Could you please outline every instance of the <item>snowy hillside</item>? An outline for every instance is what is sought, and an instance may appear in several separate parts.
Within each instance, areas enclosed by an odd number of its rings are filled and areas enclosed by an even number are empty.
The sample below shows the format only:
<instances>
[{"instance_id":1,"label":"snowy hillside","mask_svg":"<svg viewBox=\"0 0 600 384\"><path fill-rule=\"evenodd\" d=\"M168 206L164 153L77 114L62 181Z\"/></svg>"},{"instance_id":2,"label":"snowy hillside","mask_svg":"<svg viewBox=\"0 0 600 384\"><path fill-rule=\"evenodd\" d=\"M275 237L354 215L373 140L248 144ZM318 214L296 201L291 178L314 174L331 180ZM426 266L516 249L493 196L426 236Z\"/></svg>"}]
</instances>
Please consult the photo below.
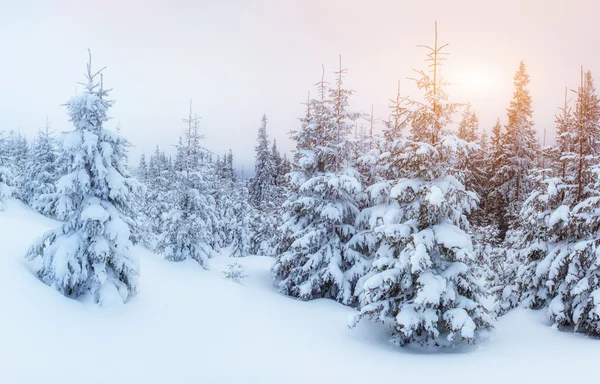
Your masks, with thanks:
<instances>
[{"instance_id":1,"label":"snowy hillside","mask_svg":"<svg viewBox=\"0 0 600 384\"><path fill-rule=\"evenodd\" d=\"M251 276L239 284L225 279L222 273L233 260L224 256L211 260L209 272L191 260L178 263L167 262L139 246L135 251L141 260L140 292L127 304L107 308L66 298L36 279L32 272L33 266L22 258L34 238L58 224L39 215L15 200L8 200L0 218L2 249L0 256L0 383L362 383L397 382L444 383L541 383L594 382L593 368L600 353L600 342L581 335L559 332L548 326L543 312L516 310L501 318L495 330L475 347L463 347L430 354L411 348L396 348L388 343L389 331L366 321L353 330L344 327L354 310L330 300L299 301L279 294L272 285L269 270L273 259L265 257L249 257L237 259Z\"/></svg>"}]
</instances>

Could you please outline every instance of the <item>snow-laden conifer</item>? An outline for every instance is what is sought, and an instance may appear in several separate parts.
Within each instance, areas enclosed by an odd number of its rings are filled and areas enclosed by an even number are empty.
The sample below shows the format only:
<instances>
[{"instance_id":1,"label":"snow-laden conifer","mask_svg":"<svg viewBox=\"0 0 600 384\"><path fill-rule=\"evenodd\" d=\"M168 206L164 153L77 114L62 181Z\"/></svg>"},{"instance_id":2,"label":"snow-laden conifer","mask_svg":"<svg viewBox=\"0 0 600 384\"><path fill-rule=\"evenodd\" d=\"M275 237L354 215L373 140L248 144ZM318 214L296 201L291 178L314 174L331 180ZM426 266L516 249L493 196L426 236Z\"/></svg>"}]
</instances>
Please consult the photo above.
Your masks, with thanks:
<instances>
[{"instance_id":1,"label":"snow-laden conifer","mask_svg":"<svg viewBox=\"0 0 600 384\"><path fill-rule=\"evenodd\" d=\"M266 130L267 126L267 117L263 114L258 134L255 159L255 174L250 183L249 188L251 198L255 206L260 207L260 205L268 202L272 195L275 184L275 167L273 155L270 149Z\"/></svg>"},{"instance_id":2,"label":"snow-laden conifer","mask_svg":"<svg viewBox=\"0 0 600 384\"><path fill-rule=\"evenodd\" d=\"M202 136L199 132L198 126L199 118L192 117L190 104L190 117L185 121L189 124L184 138L180 140L177 149L177 159L175 165L175 176L174 183L169 187L174 193L175 207L163 216L161 228L163 232L158 242L157 249L168 261L182 261L186 259L193 259L205 268L208 268L208 260L213 254L215 245L214 230L217 219L214 196L215 171L207 151L200 143Z\"/></svg>"},{"instance_id":3,"label":"snow-laden conifer","mask_svg":"<svg viewBox=\"0 0 600 384\"><path fill-rule=\"evenodd\" d=\"M406 123L411 129L410 138L402 138L393 125L386 133L387 141L377 161L386 179L367 188L369 204L361 213L357 221L362 230L352 238L350 247L373 258L370 270L358 283L361 311L355 318L354 324L365 318L388 325L392 328L392 341L401 345L413 342L436 345L459 339L474 343L478 330L490 328L492 318L483 303L486 295L483 282L479 281L467 214L477 206L477 195L465 187L464 163L479 146L446 133L444 128L450 123L458 105L450 102L443 88L445 82L439 78L437 59L445 46L437 46L437 27L436 42L428 57L431 61L432 75L422 71L416 85L425 93L424 102L405 99L408 114Z\"/></svg>"},{"instance_id":4,"label":"snow-laden conifer","mask_svg":"<svg viewBox=\"0 0 600 384\"><path fill-rule=\"evenodd\" d=\"M108 110L113 102L107 99L108 90L104 89L101 72L91 72L91 54L87 66L85 88L83 93L70 99L66 106L75 129L66 136L64 148L68 160L68 173L59 180L57 190L70 200L72 209L65 223L58 228L50 231L32 245L27 254L28 259L42 258L42 264L37 274L43 282L53 287L63 294L74 297L90 293L96 301L103 304L115 301L125 301L136 292L139 275L139 262L132 253L131 230L133 203L142 191L136 180L130 177L125 168L127 140L103 127L108 119Z\"/></svg>"},{"instance_id":5,"label":"snow-laden conifer","mask_svg":"<svg viewBox=\"0 0 600 384\"><path fill-rule=\"evenodd\" d=\"M30 206L39 212L45 214L47 213L45 195L54 194L56 191L56 183L58 178L57 165L57 146L54 137L47 124L45 130L40 130L34 142L27 162L25 179L23 191L23 198Z\"/></svg>"},{"instance_id":6,"label":"snow-laden conifer","mask_svg":"<svg viewBox=\"0 0 600 384\"><path fill-rule=\"evenodd\" d=\"M348 99L353 93L343 87L343 76L347 70L341 68L336 74L336 83L331 87L322 79L318 86L318 97L309 101L306 115L301 121L301 127L292 135L297 144L294 168L289 177L291 192L283 207L283 222L277 234L278 252L272 272L280 292L305 300L320 298L331 298L344 303L351 303L355 300L354 291L357 275L356 271L362 260L360 254L345 245L355 233L354 221L358 213L357 200L363 191L357 172L349 166L347 146L348 138L358 114L348 110Z\"/></svg>"}]
</instances>

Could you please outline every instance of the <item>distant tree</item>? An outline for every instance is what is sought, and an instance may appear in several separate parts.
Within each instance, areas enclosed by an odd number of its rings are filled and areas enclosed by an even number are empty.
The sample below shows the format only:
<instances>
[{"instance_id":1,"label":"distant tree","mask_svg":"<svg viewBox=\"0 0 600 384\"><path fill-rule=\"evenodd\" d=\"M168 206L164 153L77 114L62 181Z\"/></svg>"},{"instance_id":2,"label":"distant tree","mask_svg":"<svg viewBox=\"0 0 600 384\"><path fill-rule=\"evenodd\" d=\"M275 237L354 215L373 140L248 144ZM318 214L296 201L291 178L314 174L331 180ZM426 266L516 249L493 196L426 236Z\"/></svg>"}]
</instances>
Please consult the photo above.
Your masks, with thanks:
<instances>
[{"instance_id":1,"label":"distant tree","mask_svg":"<svg viewBox=\"0 0 600 384\"><path fill-rule=\"evenodd\" d=\"M29 155L29 144L25 136L12 130L11 130L5 140L4 150L7 161L6 165L9 169L12 175L13 180L12 183L14 188L13 191L13 195L19 199L26 200L24 189L24 186L26 182L26 168Z\"/></svg>"},{"instance_id":2,"label":"distant tree","mask_svg":"<svg viewBox=\"0 0 600 384\"><path fill-rule=\"evenodd\" d=\"M523 202L531 191L532 187L528 177L536 165L537 154L539 150L535 132L533 128L534 124L532 118L533 113L531 97L527 88L530 80L524 62L521 62L518 70L514 77L515 90L510 106L507 111L508 121L505 132L502 138L502 151L498 160L498 167L492 181L496 190L505 201L504 214L510 224L517 216Z\"/></svg>"},{"instance_id":3,"label":"distant tree","mask_svg":"<svg viewBox=\"0 0 600 384\"><path fill-rule=\"evenodd\" d=\"M255 174L250 183L250 196L256 207L268 201L272 194L275 183L274 175L275 171L275 166L273 162L273 157L269 147L268 139L266 130L267 124L267 119L266 115L263 115L258 134L257 145L255 148L256 153L255 162Z\"/></svg>"},{"instance_id":4,"label":"distant tree","mask_svg":"<svg viewBox=\"0 0 600 384\"><path fill-rule=\"evenodd\" d=\"M208 268L208 260L214 251L215 241L213 234L217 216L213 194L214 190L214 169L206 149L200 145L201 135L198 128L199 122L198 117L192 117L191 102L189 118L184 120L188 125L184 135L184 140L180 138L177 150L176 172L173 186L176 204L174 208L164 216L162 228L165 234L159 239L157 250L169 261L182 261L189 258L195 260L204 268Z\"/></svg>"},{"instance_id":5,"label":"distant tree","mask_svg":"<svg viewBox=\"0 0 600 384\"><path fill-rule=\"evenodd\" d=\"M26 168L26 175L24 180L23 197L28 204L39 212L46 213L45 195L54 194L56 191L56 182L58 178L57 161L57 146L51 131L49 129L49 123L47 123L45 129L39 131L28 158Z\"/></svg>"},{"instance_id":6,"label":"distant tree","mask_svg":"<svg viewBox=\"0 0 600 384\"><path fill-rule=\"evenodd\" d=\"M282 167L282 162L283 160L277 146L276 140L274 138L273 143L271 150L271 154L274 173L273 171L273 179L276 186L281 185L283 180L284 175Z\"/></svg>"},{"instance_id":7,"label":"distant tree","mask_svg":"<svg viewBox=\"0 0 600 384\"><path fill-rule=\"evenodd\" d=\"M148 167L146 162L146 158L144 153L142 153L140 157L139 163L136 171L138 179L143 182L147 182L148 178Z\"/></svg>"}]
</instances>

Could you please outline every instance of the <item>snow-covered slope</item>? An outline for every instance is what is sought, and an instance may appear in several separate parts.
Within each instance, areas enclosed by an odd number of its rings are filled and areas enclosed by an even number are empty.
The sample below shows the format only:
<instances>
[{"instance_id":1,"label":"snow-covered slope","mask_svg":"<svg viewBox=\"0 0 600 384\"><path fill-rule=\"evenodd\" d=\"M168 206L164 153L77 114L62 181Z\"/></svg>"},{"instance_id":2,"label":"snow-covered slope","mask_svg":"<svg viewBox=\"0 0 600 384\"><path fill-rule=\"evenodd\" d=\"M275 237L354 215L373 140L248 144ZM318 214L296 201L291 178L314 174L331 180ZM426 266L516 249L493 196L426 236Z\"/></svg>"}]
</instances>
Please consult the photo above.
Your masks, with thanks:
<instances>
[{"instance_id":1,"label":"snow-covered slope","mask_svg":"<svg viewBox=\"0 0 600 384\"><path fill-rule=\"evenodd\" d=\"M353 330L347 329L348 317L355 311L331 301L321 300L302 302L278 294L271 285L269 274L271 259L263 257L237 259L251 276L239 284L225 279L222 273L233 260L226 257L211 259L211 271L206 271L193 262L170 263L142 248L137 248L142 267L139 294L126 305L103 308L90 303L67 299L43 284L32 273L32 265L22 257L33 238L58 223L42 217L12 199L0 216L0 383L365 383L394 382L447 383L537 383L594 382L598 380L595 365L600 353L600 341L555 330L547 326L543 313L521 310L514 311L502 319L487 340L474 347L450 349L438 354L428 354L409 348L397 348L387 343L387 330L366 322Z\"/></svg>"}]
</instances>

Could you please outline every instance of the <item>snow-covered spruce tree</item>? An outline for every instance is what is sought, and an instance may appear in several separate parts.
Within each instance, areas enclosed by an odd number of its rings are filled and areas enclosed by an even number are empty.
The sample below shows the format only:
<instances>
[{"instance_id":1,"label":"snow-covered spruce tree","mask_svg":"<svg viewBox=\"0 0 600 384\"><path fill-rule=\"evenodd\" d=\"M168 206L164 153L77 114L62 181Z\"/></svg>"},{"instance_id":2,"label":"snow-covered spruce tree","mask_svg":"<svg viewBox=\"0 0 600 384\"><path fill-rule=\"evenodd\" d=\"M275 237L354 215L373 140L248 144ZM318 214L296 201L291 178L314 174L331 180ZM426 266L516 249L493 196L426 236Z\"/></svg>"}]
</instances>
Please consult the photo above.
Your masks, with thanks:
<instances>
[{"instance_id":1,"label":"snow-covered spruce tree","mask_svg":"<svg viewBox=\"0 0 600 384\"><path fill-rule=\"evenodd\" d=\"M331 88L323 79L318 84L319 97L308 102L306 116L301 119L301 126L292 136L296 143L296 151L294 168L290 175L291 193L283 208L283 223L277 233L278 251L272 272L276 284L282 293L304 300L319 298L330 298L349 305L355 301L354 286L358 277L356 270L362 262L361 255L346 246L347 241L355 234L354 222L358 211L356 202L362 192L357 172L349 166L346 149L348 136L358 115L348 110L348 99L353 93L343 87L343 78L346 72L340 65L335 85Z\"/></svg>"},{"instance_id":2,"label":"snow-covered spruce tree","mask_svg":"<svg viewBox=\"0 0 600 384\"><path fill-rule=\"evenodd\" d=\"M87 65L85 89L81 95L74 97L66 104L75 129L67 135L64 145L69 159L69 172L58 181L58 191L69 198L73 208L66 222L57 229L49 231L32 245L27 254L28 259L42 258L42 268L37 272L41 280L65 295L75 297L85 294L91 294L97 303L106 304L116 301L125 301L136 292L139 273L139 262L131 252L130 227L133 202L140 196L142 189L135 179L131 178L125 169L127 140L102 127L108 119L107 112L113 102L106 99L108 92L103 86L101 71L91 72L91 54Z\"/></svg>"},{"instance_id":3,"label":"snow-covered spruce tree","mask_svg":"<svg viewBox=\"0 0 600 384\"><path fill-rule=\"evenodd\" d=\"M4 205L3 201L4 199L12 197L14 191L14 187L12 186L13 180L12 173L8 165L8 158L6 155L6 140L2 137L0 131L0 211L4 211Z\"/></svg>"},{"instance_id":4,"label":"snow-covered spruce tree","mask_svg":"<svg viewBox=\"0 0 600 384\"><path fill-rule=\"evenodd\" d=\"M520 214L519 228L510 233L516 273L515 283L507 286L524 306L535 308L547 306L550 317L557 324L571 326L586 332L597 333L600 317L593 314L600 299L595 299L592 293L600 287L595 273L596 263L598 200L598 183L594 174L598 170L591 165L599 163L596 151L600 138L600 101L596 95L591 74L584 75L582 70L582 81L577 93L577 102L574 116L570 116L566 103L562 115L557 117L557 142L553 151L551 169L538 170L539 179L538 186L526 201Z\"/></svg>"},{"instance_id":5,"label":"snow-covered spruce tree","mask_svg":"<svg viewBox=\"0 0 600 384\"><path fill-rule=\"evenodd\" d=\"M572 213L577 234L586 233L586 238L574 245L571 254L567 260L566 266L554 261L552 266L560 269L560 273L555 274L565 279L553 278L558 286L555 295L549 304L548 313L554 323L564 326L573 327L575 332L582 332L596 336L600 336L600 235L600 166L596 165L593 169L595 181L590 187L591 192L587 198L573 208ZM554 277L555 273L551 273L549 277Z\"/></svg>"},{"instance_id":6,"label":"snow-covered spruce tree","mask_svg":"<svg viewBox=\"0 0 600 384\"><path fill-rule=\"evenodd\" d=\"M505 215L506 204L507 204L504 194L498 189L502 181L494 177L502 165L503 150L502 146L503 132L499 118L493 127L488 149L485 155L486 171L486 183L484 183L482 197L486 224L497 228L499 238L503 239L508 227L507 219Z\"/></svg>"},{"instance_id":7,"label":"snow-covered spruce tree","mask_svg":"<svg viewBox=\"0 0 600 384\"><path fill-rule=\"evenodd\" d=\"M44 198L40 199L42 196L55 193L56 189L55 185L58 178L57 171L57 152L55 140L52 134L49 130L49 124L47 124L45 130L40 130L34 143L27 161L23 192L23 197L26 203L36 210L41 213L46 213L46 206Z\"/></svg>"},{"instance_id":8,"label":"snow-covered spruce tree","mask_svg":"<svg viewBox=\"0 0 600 384\"><path fill-rule=\"evenodd\" d=\"M483 185L487 176L483 172L485 165L484 153L481 147L472 149L468 157L463 159L460 167L463 171L464 177L464 184L466 189L476 192L480 198L483 194ZM478 143L480 139L479 124L479 119L469 103L464 110L458 129L458 138L468 143Z\"/></svg>"},{"instance_id":9,"label":"snow-covered spruce tree","mask_svg":"<svg viewBox=\"0 0 600 384\"><path fill-rule=\"evenodd\" d=\"M176 200L175 196L177 192L175 188L176 173L170 164L164 152L157 146L149 159L148 174L146 183L148 190L145 200L141 209L148 220L148 229L152 235L147 239L155 244L161 237L165 236L164 227L165 215L175 208ZM150 248L156 248L149 244Z\"/></svg>"},{"instance_id":10,"label":"snow-covered spruce tree","mask_svg":"<svg viewBox=\"0 0 600 384\"><path fill-rule=\"evenodd\" d=\"M506 126L506 131L502 138L502 153L499 159L499 166L493 178L493 182L497 191L502 196L506 203L504 214L507 218L509 226L516 218L523 202L532 190L528 177L531 170L535 168L538 150L539 150L532 120L532 100L527 87L530 81L524 62L521 62L518 70L514 77L515 91L507 112L508 122Z\"/></svg>"},{"instance_id":11,"label":"snow-covered spruce tree","mask_svg":"<svg viewBox=\"0 0 600 384\"><path fill-rule=\"evenodd\" d=\"M257 138L258 143L255 149L256 153L255 166L255 174L251 181L249 186L251 199L256 207L259 207L270 199L275 185L275 179L274 174L275 170L272 153L270 152L266 129L267 125L267 116L263 115Z\"/></svg>"},{"instance_id":12,"label":"snow-covered spruce tree","mask_svg":"<svg viewBox=\"0 0 600 384\"><path fill-rule=\"evenodd\" d=\"M215 241L221 248L229 247L233 257L242 257L247 256L252 253L251 245L252 241L251 224L251 218L255 209L249 202L249 194L246 186L244 182L236 182L235 172L233 166L233 155L231 150L224 156L223 160L217 159L216 165L218 169L217 173L219 177L217 189L215 193L215 197L217 213L218 218L215 230Z\"/></svg>"},{"instance_id":13,"label":"snow-covered spruce tree","mask_svg":"<svg viewBox=\"0 0 600 384\"><path fill-rule=\"evenodd\" d=\"M282 183L284 176L285 178L285 173L283 173L282 164L283 160L277 146L276 140L274 138L273 143L271 150L271 154L273 167L273 177L275 185L278 186Z\"/></svg>"},{"instance_id":14,"label":"snow-covered spruce tree","mask_svg":"<svg viewBox=\"0 0 600 384\"><path fill-rule=\"evenodd\" d=\"M236 219L232 229L231 255L237 257L247 256L251 254L258 254L252 251L252 230L251 221L254 210L252 206L249 202L249 193L244 183L234 183L232 188L233 194L232 204L233 214ZM267 252L263 252L259 254L267 255Z\"/></svg>"},{"instance_id":15,"label":"snow-covered spruce tree","mask_svg":"<svg viewBox=\"0 0 600 384\"><path fill-rule=\"evenodd\" d=\"M366 223L368 230L357 234L350 244L358 250L367 250L373 252L374 261L369 272L361 281L360 312L355 318L354 325L363 318L389 325L392 329L392 342L401 345L414 342L429 345L441 345L458 338L471 343L475 342L477 331L491 327L492 317L482 303L485 296L483 284L477 279L475 256L471 239L468 234L469 224L466 215L476 206L477 198L475 193L465 189L462 163L477 146L449 134L443 130L451 121L458 105L448 101L443 80L439 78L439 63L437 59L445 46L438 46L436 25L436 40L427 58L432 62L432 76L422 71L416 85L425 93L425 102L406 100L411 110L408 124L412 127L410 138L393 138L393 134L387 133L389 150L379 158L383 167L395 167L396 177L373 185L366 190L372 204L360 214L359 223Z\"/></svg>"},{"instance_id":16,"label":"snow-covered spruce tree","mask_svg":"<svg viewBox=\"0 0 600 384\"><path fill-rule=\"evenodd\" d=\"M66 220L74 209L73 202L69 196L57 190L56 185L60 178L70 173L71 162L70 153L65 150L63 142L68 135L66 133L62 133L54 139L55 153L55 161L53 165L55 184L52 192L40 194L35 201L34 209L43 215L62 221Z\"/></svg>"},{"instance_id":17,"label":"snow-covered spruce tree","mask_svg":"<svg viewBox=\"0 0 600 384\"><path fill-rule=\"evenodd\" d=\"M283 197L285 190L283 183L284 179L281 175L281 158L274 142L273 147L269 148L268 138L266 133L267 119L264 115L258 135L258 143L256 147L255 174L249 184L250 200L255 208L251 210L250 229L251 236L249 250L250 254L273 255L275 249L274 238L276 229L279 225L281 216L279 211L283 202ZM283 184L278 187L278 183Z\"/></svg>"},{"instance_id":18,"label":"snow-covered spruce tree","mask_svg":"<svg viewBox=\"0 0 600 384\"><path fill-rule=\"evenodd\" d=\"M4 148L5 154L7 160L6 165L12 175L13 195L21 200L25 200L24 191L24 187L27 176L26 168L28 159L29 149L29 145L25 136L12 130L11 130L5 140L5 144Z\"/></svg>"},{"instance_id":19,"label":"snow-covered spruce tree","mask_svg":"<svg viewBox=\"0 0 600 384\"><path fill-rule=\"evenodd\" d=\"M148 167L146 162L146 158L144 153L142 153L137 167L136 170L136 175L139 181L146 183L148 180Z\"/></svg>"},{"instance_id":20,"label":"snow-covered spruce tree","mask_svg":"<svg viewBox=\"0 0 600 384\"><path fill-rule=\"evenodd\" d=\"M213 234L214 228L217 218L214 197L214 168L206 149L200 145L201 136L198 129L198 118L192 118L190 104L190 114L184 140L180 140L177 150L179 159L176 163L174 184L170 188L174 190L176 205L164 218L163 228L164 234L159 240L157 251L170 261L182 261L189 258L195 260L204 268L208 268L208 260L214 251L215 241Z\"/></svg>"}]
</instances>

